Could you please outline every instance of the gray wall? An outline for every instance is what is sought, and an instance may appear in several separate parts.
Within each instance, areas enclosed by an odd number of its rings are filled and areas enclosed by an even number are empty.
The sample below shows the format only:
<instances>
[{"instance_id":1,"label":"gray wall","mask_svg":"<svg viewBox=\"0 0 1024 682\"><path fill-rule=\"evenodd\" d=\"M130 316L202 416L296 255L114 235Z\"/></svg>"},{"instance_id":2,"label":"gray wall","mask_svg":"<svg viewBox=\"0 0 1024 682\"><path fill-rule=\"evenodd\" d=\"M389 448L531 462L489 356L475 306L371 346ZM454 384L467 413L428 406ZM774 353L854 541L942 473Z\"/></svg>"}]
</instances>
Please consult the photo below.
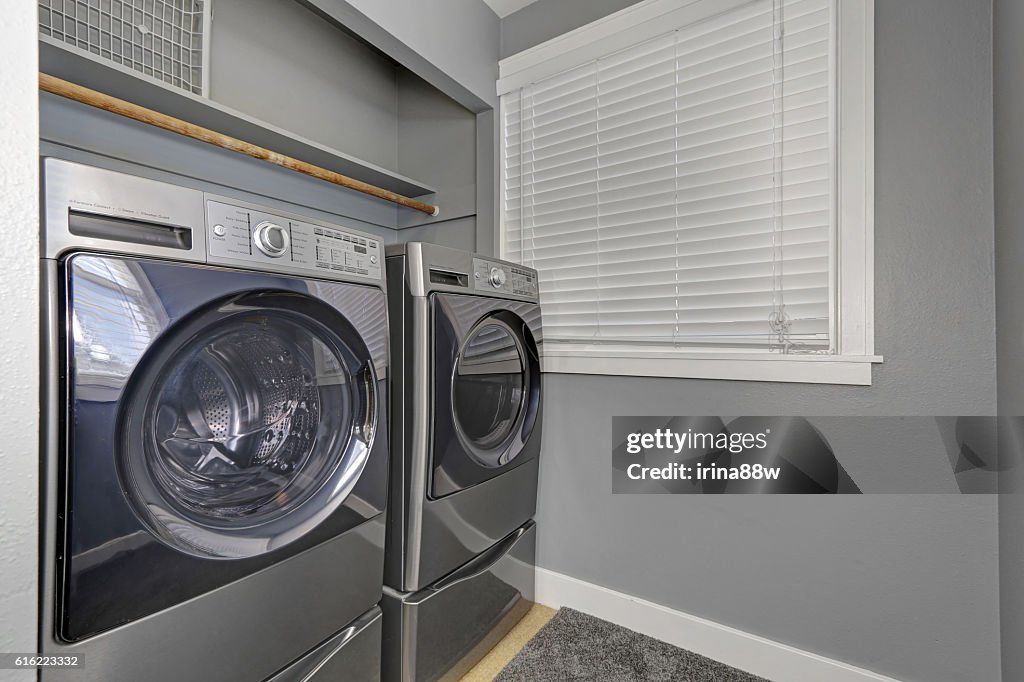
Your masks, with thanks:
<instances>
[{"instance_id":1,"label":"gray wall","mask_svg":"<svg viewBox=\"0 0 1024 682\"><path fill-rule=\"evenodd\" d=\"M347 5L384 30L411 52L439 71L478 100L473 110L477 112L497 104L495 87L499 38L499 19L482 0L418 0L314 0L312 4L326 6ZM390 46L387 51L418 75L427 77L416 64L399 56L398 46ZM469 101L447 92L466 106L472 105Z\"/></svg>"},{"instance_id":2,"label":"gray wall","mask_svg":"<svg viewBox=\"0 0 1024 682\"><path fill-rule=\"evenodd\" d=\"M471 214L474 204L472 198L475 181L476 160L475 156L476 116L415 75L403 69L398 73L397 108L399 118L397 135L399 171L412 177L429 177L432 184L443 193L450 194L469 188L470 200L461 206L450 205L444 214L450 217L464 210Z\"/></svg>"},{"instance_id":3,"label":"gray wall","mask_svg":"<svg viewBox=\"0 0 1024 682\"><path fill-rule=\"evenodd\" d=\"M279 0L215 0L211 36L210 97L216 101L300 135L391 170L398 169L397 69L394 62L370 49L295 2Z\"/></svg>"},{"instance_id":4,"label":"gray wall","mask_svg":"<svg viewBox=\"0 0 1024 682\"><path fill-rule=\"evenodd\" d=\"M400 216L400 227L425 226L422 230L403 232L399 238L406 240L427 238L448 245L488 252L493 250L493 234L497 220L495 194L497 187L497 160L494 154L498 132L493 112L497 104L495 86L500 39L498 18L482 0L432 0L428 2L410 2L406 0L297 0L337 26L392 58L412 75L419 77L466 109L476 114L475 195L469 186L460 184L460 191L438 198L443 213L436 220L413 215ZM406 161L417 157L437 162L440 157L422 152L436 146L431 139L410 135L415 144L410 152L400 154ZM465 207L474 204L475 230L472 240L464 238L469 234ZM415 128L416 118L406 118L400 110L400 128ZM444 155L460 158L462 142L457 149L445 150ZM410 85L410 79L400 77L399 92ZM457 163L432 165L435 172L441 167L458 168ZM411 86L408 99L416 100L416 86ZM451 229L446 229L435 223L450 223ZM463 127L449 118L447 122Z\"/></svg>"},{"instance_id":5,"label":"gray wall","mask_svg":"<svg viewBox=\"0 0 1024 682\"><path fill-rule=\"evenodd\" d=\"M1018 0L995 0L995 48L994 52L995 110L995 188L998 349L1000 378L999 391L1000 409L1005 414L1024 415L1024 307L1021 302L1024 291L1024 269L1021 265L1024 254L1024 192L1021 185L1024 174L1024 61L1024 4Z\"/></svg>"},{"instance_id":6,"label":"gray wall","mask_svg":"<svg viewBox=\"0 0 1024 682\"><path fill-rule=\"evenodd\" d=\"M396 209L388 225L397 228L418 228L394 236L399 240L424 239L467 249L475 248L476 178L476 115L409 70L344 31L311 5L277 0L218 0L215 6L211 47L211 98L290 131L436 187L438 192L421 199L442 206L442 214L436 219L412 210ZM288 38L268 41L252 39L265 33L266 26L275 26L275 35ZM463 40L458 49L468 49Z\"/></svg>"},{"instance_id":7,"label":"gray wall","mask_svg":"<svg viewBox=\"0 0 1024 682\"><path fill-rule=\"evenodd\" d=\"M995 173L996 268L999 410L1002 415L1024 415L1024 305L1024 267L1024 195L1020 187L1024 172L1024 85L1020 76L1024 67L1024 4L1017 0L994 0ZM1000 554L1000 575L1003 675L1005 680L1024 680L1024 561L1024 469L1019 450L1002 475L999 512Z\"/></svg>"},{"instance_id":8,"label":"gray wall","mask_svg":"<svg viewBox=\"0 0 1024 682\"><path fill-rule=\"evenodd\" d=\"M0 343L6 351L0 359L0 427L4 435L0 450L0 470L4 471L5 490L0 499L0 537L3 546L0 573L0 651L28 653L36 650L37 634L39 446L38 442L39 340L39 259L37 233L38 213L37 104L38 100L37 29L38 13L33 3L17 3L4 9L4 20L0 24L0 92L0 147L5 155L0 165L0 231L4 236L4 260L0 275L0 300L4 301ZM0 670L0 680L7 682L28 682L37 678L34 670Z\"/></svg>"},{"instance_id":9,"label":"gray wall","mask_svg":"<svg viewBox=\"0 0 1024 682\"><path fill-rule=\"evenodd\" d=\"M539 0L500 20L500 58L504 58L618 11L638 2L638 0Z\"/></svg>"},{"instance_id":10,"label":"gray wall","mask_svg":"<svg viewBox=\"0 0 1024 682\"><path fill-rule=\"evenodd\" d=\"M478 235L477 227L475 218L469 217L403 229L397 235L397 241L403 242L416 241L422 241L437 244L451 248L480 252L477 239Z\"/></svg>"},{"instance_id":11,"label":"gray wall","mask_svg":"<svg viewBox=\"0 0 1024 682\"><path fill-rule=\"evenodd\" d=\"M828 499L791 497L713 499L705 496L611 496L611 416L632 414L985 415L996 411L993 256L991 18L989 0L876 0L876 314L877 348L887 361L875 370L874 386L868 388L566 375L545 376L545 435L539 513L539 563L544 567L905 680L927 682L992 681L1000 679L996 498L991 495L871 495ZM502 22L503 53L514 52L551 37L553 24L591 6L589 1L543 0ZM875 466L890 466L880 454Z\"/></svg>"},{"instance_id":12,"label":"gray wall","mask_svg":"<svg viewBox=\"0 0 1024 682\"><path fill-rule=\"evenodd\" d=\"M429 241L456 248L475 250L477 174L476 146L478 117L409 71L401 69L398 74L398 171L408 176L428 178L438 190L437 196L428 196L423 199L432 203L436 200L442 212L436 219L417 212L403 211L399 216L398 226L403 229L398 238L404 241Z\"/></svg>"}]
</instances>

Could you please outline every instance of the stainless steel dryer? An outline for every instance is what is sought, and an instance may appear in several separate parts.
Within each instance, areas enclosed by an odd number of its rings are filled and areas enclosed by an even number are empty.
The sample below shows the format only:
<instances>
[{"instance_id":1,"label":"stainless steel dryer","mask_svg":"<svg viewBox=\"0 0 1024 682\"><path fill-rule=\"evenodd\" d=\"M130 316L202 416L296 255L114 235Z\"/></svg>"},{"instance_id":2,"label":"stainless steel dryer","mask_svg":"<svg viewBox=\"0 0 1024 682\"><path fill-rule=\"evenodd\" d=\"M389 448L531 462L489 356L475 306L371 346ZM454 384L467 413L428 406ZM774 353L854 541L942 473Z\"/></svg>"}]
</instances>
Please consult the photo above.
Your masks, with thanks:
<instances>
[{"instance_id":1,"label":"stainless steel dryer","mask_svg":"<svg viewBox=\"0 0 1024 682\"><path fill-rule=\"evenodd\" d=\"M474 664L528 609L533 602L536 495L541 432L541 390L538 348L542 333L536 271L514 264L426 243L409 243L387 247L392 347L392 466L384 600L384 678L405 681L456 679Z\"/></svg>"},{"instance_id":2,"label":"stainless steel dryer","mask_svg":"<svg viewBox=\"0 0 1024 682\"><path fill-rule=\"evenodd\" d=\"M387 309L381 245L376 237L226 197L48 158L44 166L43 264L47 312L44 414L45 521L40 644L43 654L82 658L82 668L43 671L40 679L85 682L201 680L208 682L279 680L376 679L380 666L381 598L387 481Z\"/></svg>"}]
</instances>

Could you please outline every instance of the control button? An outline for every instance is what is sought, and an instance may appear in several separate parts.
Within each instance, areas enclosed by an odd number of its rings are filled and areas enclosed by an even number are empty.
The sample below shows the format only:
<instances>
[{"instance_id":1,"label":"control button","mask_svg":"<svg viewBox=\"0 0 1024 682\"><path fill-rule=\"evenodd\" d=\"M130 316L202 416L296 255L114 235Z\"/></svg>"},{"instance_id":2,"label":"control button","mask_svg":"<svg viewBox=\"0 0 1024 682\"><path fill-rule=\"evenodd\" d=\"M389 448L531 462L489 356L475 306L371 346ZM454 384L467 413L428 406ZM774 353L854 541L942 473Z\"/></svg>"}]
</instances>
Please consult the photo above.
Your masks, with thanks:
<instances>
[{"instance_id":1,"label":"control button","mask_svg":"<svg viewBox=\"0 0 1024 682\"><path fill-rule=\"evenodd\" d=\"M216 236L221 237L225 236L227 231L223 224L217 224L213 226L213 231Z\"/></svg>"},{"instance_id":2,"label":"control button","mask_svg":"<svg viewBox=\"0 0 1024 682\"><path fill-rule=\"evenodd\" d=\"M493 267L490 272L490 281L493 287L500 288L506 283L506 274L501 268Z\"/></svg>"},{"instance_id":3,"label":"control button","mask_svg":"<svg viewBox=\"0 0 1024 682\"><path fill-rule=\"evenodd\" d=\"M275 258L283 256L288 250L290 245L290 236L286 229L269 221L263 221L257 225L253 233L253 240L258 249L266 255Z\"/></svg>"},{"instance_id":4,"label":"control button","mask_svg":"<svg viewBox=\"0 0 1024 682\"><path fill-rule=\"evenodd\" d=\"M369 258L370 263L373 264L377 264L378 260L377 256L372 254Z\"/></svg>"}]
</instances>

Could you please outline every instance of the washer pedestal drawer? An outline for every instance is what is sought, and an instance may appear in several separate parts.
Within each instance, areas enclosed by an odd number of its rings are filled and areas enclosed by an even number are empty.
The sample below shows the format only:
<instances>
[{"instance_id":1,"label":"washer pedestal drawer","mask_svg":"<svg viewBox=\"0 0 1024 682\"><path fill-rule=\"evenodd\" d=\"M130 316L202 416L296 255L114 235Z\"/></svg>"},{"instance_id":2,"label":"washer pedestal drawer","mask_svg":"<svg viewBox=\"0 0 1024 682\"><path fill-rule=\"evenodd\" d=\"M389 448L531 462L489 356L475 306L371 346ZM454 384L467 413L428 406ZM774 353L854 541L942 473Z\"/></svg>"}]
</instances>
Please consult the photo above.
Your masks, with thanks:
<instances>
[{"instance_id":1,"label":"washer pedestal drawer","mask_svg":"<svg viewBox=\"0 0 1024 682\"><path fill-rule=\"evenodd\" d=\"M375 606L325 642L271 678L266 682L336 682L340 680L356 680L368 682L380 681L382 621L381 609Z\"/></svg>"},{"instance_id":2,"label":"washer pedestal drawer","mask_svg":"<svg viewBox=\"0 0 1024 682\"><path fill-rule=\"evenodd\" d=\"M525 614L534 602L536 523L530 521L484 552L428 587L413 593L402 593L385 587L382 605L384 616L383 661L383 681L388 682L423 682L439 680L457 680L482 658Z\"/></svg>"}]
</instances>

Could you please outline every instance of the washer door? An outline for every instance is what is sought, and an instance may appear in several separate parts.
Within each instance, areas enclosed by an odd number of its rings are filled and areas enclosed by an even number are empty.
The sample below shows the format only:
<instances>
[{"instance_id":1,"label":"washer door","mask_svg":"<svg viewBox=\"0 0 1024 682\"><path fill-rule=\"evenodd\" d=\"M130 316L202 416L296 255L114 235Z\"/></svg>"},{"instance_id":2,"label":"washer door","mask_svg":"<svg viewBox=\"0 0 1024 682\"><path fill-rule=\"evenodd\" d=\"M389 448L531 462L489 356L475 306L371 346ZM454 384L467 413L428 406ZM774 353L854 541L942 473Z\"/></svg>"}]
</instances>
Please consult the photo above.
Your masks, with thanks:
<instances>
[{"instance_id":1,"label":"washer door","mask_svg":"<svg viewBox=\"0 0 1024 682\"><path fill-rule=\"evenodd\" d=\"M539 449L540 371L535 332L539 332L539 308L536 304L453 294L435 294L433 298L434 314L434 403L433 412L434 442L431 496L437 498L483 482L536 456Z\"/></svg>"},{"instance_id":2,"label":"washer door","mask_svg":"<svg viewBox=\"0 0 1024 682\"><path fill-rule=\"evenodd\" d=\"M335 309L314 298L292 292L259 292L233 296L208 306L171 328L158 340L136 370L123 403L119 473L123 487L138 516L162 541L186 553L215 558L247 558L269 552L301 537L329 516L352 491L367 460L375 425L375 380L369 353L351 324Z\"/></svg>"}]
</instances>

